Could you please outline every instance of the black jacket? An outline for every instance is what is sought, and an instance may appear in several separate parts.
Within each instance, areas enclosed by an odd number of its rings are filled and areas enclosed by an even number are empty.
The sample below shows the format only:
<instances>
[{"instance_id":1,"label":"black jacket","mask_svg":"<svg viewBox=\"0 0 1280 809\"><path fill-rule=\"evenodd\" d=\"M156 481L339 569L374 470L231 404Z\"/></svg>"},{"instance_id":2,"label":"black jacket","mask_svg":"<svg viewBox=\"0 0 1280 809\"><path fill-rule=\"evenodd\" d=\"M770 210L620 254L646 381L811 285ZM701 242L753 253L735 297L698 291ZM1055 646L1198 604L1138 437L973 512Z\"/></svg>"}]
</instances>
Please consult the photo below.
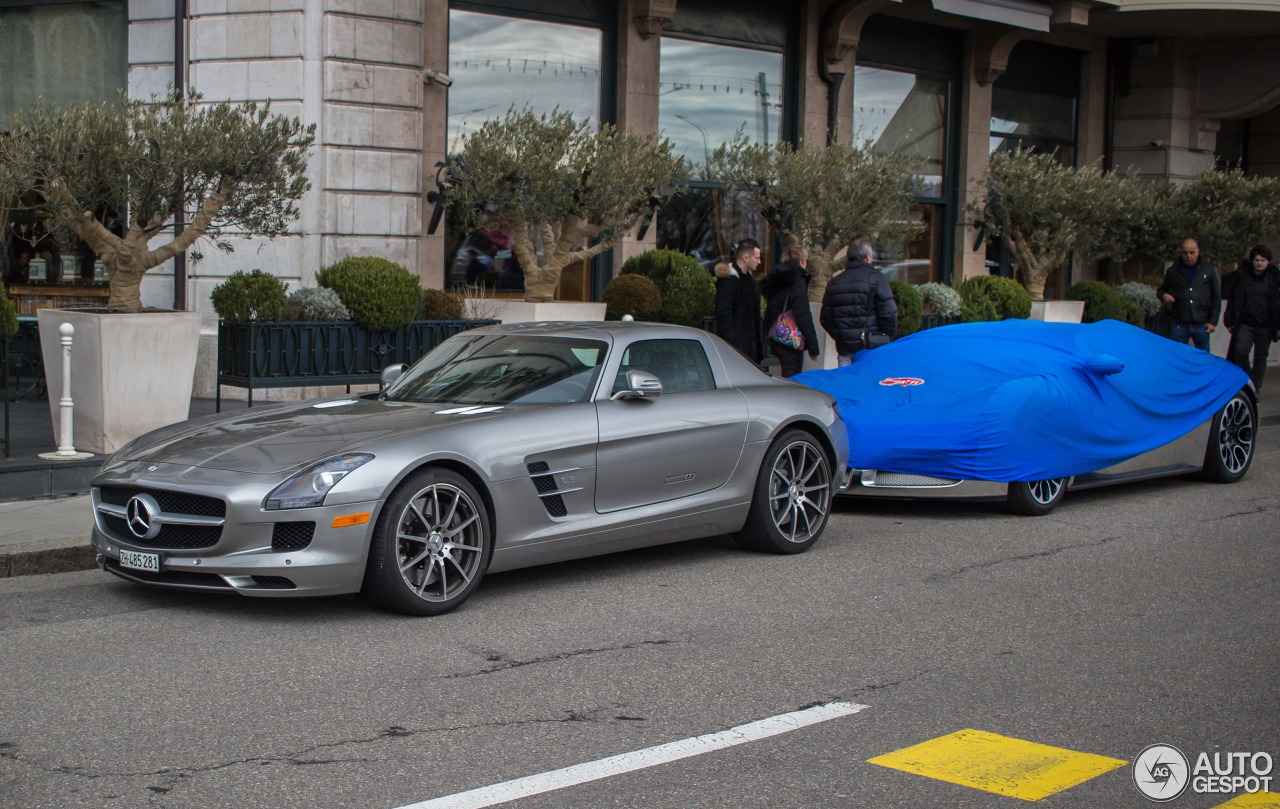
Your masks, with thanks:
<instances>
[{"instance_id":1,"label":"black jacket","mask_svg":"<svg viewBox=\"0 0 1280 809\"><path fill-rule=\"evenodd\" d=\"M1210 263L1201 260L1196 266L1192 279L1189 283L1179 259L1166 272L1164 282L1156 292L1161 301L1166 293L1174 297L1171 316L1173 321L1179 323L1212 324L1216 326L1221 312L1221 291L1220 280L1216 267Z\"/></svg>"},{"instance_id":2,"label":"black jacket","mask_svg":"<svg viewBox=\"0 0 1280 809\"><path fill-rule=\"evenodd\" d=\"M1223 284L1230 287L1226 294L1226 306L1223 322L1226 327L1234 329L1243 323L1247 309L1245 297L1248 292L1263 292L1267 296L1266 301L1267 325L1262 326L1274 332L1280 329L1280 270L1273 263L1262 272L1261 284L1252 283L1254 271L1250 263L1245 263L1234 275L1233 284Z\"/></svg>"},{"instance_id":3,"label":"black jacket","mask_svg":"<svg viewBox=\"0 0 1280 809\"><path fill-rule=\"evenodd\" d=\"M726 265L718 265L716 269L716 334L754 362L758 362L763 358L761 340L760 297L757 284L751 274L734 267L735 276Z\"/></svg>"},{"instance_id":4,"label":"black jacket","mask_svg":"<svg viewBox=\"0 0 1280 809\"><path fill-rule=\"evenodd\" d=\"M820 316L820 324L834 339L839 354L846 355L862 348L861 337L863 331L880 332L895 337L897 328L897 309L888 280L880 271L862 260L848 263L845 270L829 282L824 294Z\"/></svg>"},{"instance_id":5,"label":"black jacket","mask_svg":"<svg viewBox=\"0 0 1280 809\"><path fill-rule=\"evenodd\" d=\"M808 285L811 279L810 274L801 267L793 264L779 264L774 267L760 283L760 292L767 300L762 322L766 335L780 315L788 309L792 310L795 320L804 340L803 350L812 354L820 350L808 298Z\"/></svg>"}]
</instances>

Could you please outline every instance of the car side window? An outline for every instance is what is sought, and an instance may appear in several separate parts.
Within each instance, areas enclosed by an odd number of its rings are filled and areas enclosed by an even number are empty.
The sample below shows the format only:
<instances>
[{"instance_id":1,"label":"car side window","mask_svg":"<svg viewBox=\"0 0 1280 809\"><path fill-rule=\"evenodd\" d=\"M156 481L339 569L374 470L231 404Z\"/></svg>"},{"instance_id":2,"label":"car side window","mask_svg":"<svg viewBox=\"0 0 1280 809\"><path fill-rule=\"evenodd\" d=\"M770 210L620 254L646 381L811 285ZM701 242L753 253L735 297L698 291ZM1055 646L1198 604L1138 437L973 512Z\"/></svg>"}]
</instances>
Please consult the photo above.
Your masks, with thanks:
<instances>
[{"instance_id":1,"label":"car side window","mask_svg":"<svg viewBox=\"0 0 1280 809\"><path fill-rule=\"evenodd\" d=\"M705 351L700 341L683 339L659 339L634 342L625 350L613 390L614 394L626 389L626 372L632 370L639 370L654 374L662 382L664 395L711 390L716 388L713 374Z\"/></svg>"}]
</instances>

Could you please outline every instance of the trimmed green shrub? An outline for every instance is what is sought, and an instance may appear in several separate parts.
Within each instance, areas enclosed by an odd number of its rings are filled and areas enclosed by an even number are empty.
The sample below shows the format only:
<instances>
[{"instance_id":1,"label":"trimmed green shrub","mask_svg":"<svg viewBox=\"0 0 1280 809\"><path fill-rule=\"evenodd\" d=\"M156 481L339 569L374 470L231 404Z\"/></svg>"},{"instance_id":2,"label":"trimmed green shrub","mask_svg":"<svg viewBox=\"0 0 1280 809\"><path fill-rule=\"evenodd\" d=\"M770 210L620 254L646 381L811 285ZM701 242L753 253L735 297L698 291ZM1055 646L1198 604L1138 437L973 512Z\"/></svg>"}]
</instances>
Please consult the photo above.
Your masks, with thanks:
<instances>
[{"instance_id":1,"label":"trimmed green shrub","mask_svg":"<svg viewBox=\"0 0 1280 809\"><path fill-rule=\"evenodd\" d=\"M1082 323L1092 323L1107 319L1117 320L1141 327L1144 322L1143 309L1136 303L1123 296L1113 287L1101 281L1082 281L1070 286L1065 297L1069 300L1083 301L1085 305L1082 319Z\"/></svg>"},{"instance_id":2,"label":"trimmed green shrub","mask_svg":"<svg viewBox=\"0 0 1280 809\"><path fill-rule=\"evenodd\" d=\"M640 274L619 275L607 285L601 295L601 301L607 304L606 320L620 320L623 315L629 314L638 320L650 320L661 313L663 300L657 285L647 276Z\"/></svg>"},{"instance_id":3,"label":"trimmed green shrub","mask_svg":"<svg viewBox=\"0 0 1280 809\"><path fill-rule=\"evenodd\" d=\"M901 337L919 331L923 307L921 295L913 285L901 281L891 280L890 285L898 312L898 321L897 336Z\"/></svg>"},{"instance_id":4,"label":"trimmed green shrub","mask_svg":"<svg viewBox=\"0 0 1280 809\"><path fill-rule=\"evenodd\" d=\"M668 270L664 282L660 285L662 301L659 319L668 323L696 327L700 327L703 317L713 311L715 296L715 278L691 257L685 256L687 261L677 263Z\"/></svg>"},{"instance_id":5,"label":"trimmed green shrub","mask_svg":"<svg viewBox=\"0 0 1280 809\"><path fill-rule=\"evenodd\" d=\"M463 319L463 301L459 296L442 290L432 289L423 289L421 304L418 315L419 320L458 320Z\"/></svg>"},{"instance_id":6,"label":"trimmed green shrub","mask_svg":"<svg viewBox=\"0 0 1280 809\"><path fill-rule=\"evenodd\" d=\"M0 340L7 340L12 338L18 330L18 322L15 307L8 297L4 286L0 283Z\"/></svg>"},{"instance_id":7,"label":"trimmed green shrub","mask_svg":"<svg viewBox=\"0 0 1280 809\"><path fill-rule=\"evenodd\" d=\"M279 320L287 322L323 322L346 321L352 319L349 310L343 306L335 291L324 288L301 288L290 293L285 304L282 308Z\"/></svg>"},{"instance_id":8,"label":"trimmed green shrub","mask_svg":"<svg viewBox=\"0 0 1280 809\"><path fill-rule=\"evenodd\" d=\"M922 312L926 314L933 314L945 317L954 317L961 314L962 302L960 295L954 288L943 284L931 282L916 286L922 300Z\"/></svg>"},{"instance_id":9,"label":"trimmed green shrub","mask_svg":"<svg viewBox=\"0 0 1280 809\"><path fill-rule=\"evenodd\" d=\"M1015 318L1028 318L1031 310L1031 298L1026 289L1012 279L990 275L972 277L964 282L957 288L963 304L968 305L972 311L985 310L981 305L974 302L974 298L985 298L993 305L997 316L990 319L1001 320Z\"/></svg>"},{"instance_id":10,"label":"trimmed green shrub","mask_svg":"<svg viewBox=\"0 0 1280 809\"><path fill-rule=\"evenodd\" d=\"M227 280L213 289L210 296L213 307L220 319L230 322L241 323L254 321L265 322L279 321L282 308L287 301L285 284L271 274L256 269L249 273L238 271L229 276Z\"/></svg>"},{"instance_id":11,"label":"trimmed green shrub","mask_svg":"<svg viewBox=\"0 0 1280 809\"><path fill-rule=\"evenodd\" d=\"M1116 292L1137 304L1142 310L1145 317L1152 317L1159 313L1162 304L1157 297L1155 288L1140 282L1130 282L1118 287Z\"/></svg>"},{"instance_id":12,"label":"trimmed green shrub","mask_svg":"<svg viewBox=\"0 0 1280 809\"><path fill-rule=\"evenodd\" d=\"M995 305L989 298L979 295L975 295L963 300L960 314L962 322L984 322L1002 320Z\"/></svg>"},{"instance_id":13,"label":"trimmed green shrub","mask_svg":"<svg viewBox=\"0 0 1280 809\"><path fill-rule=\"evenodd\" d=\"M639 274L650 278L658 288L662 288L668 274L674 266L692 264L701 268L697 261L687 254L675 250L653 249L644 252L627 260L623 265L618 276Z\"/></svg>"},{"instance_id":14,"label":"trimmed green shrub","mask_svg":"<svg viewBox=\"0 0 1280 809\"><path fill-rule=\"evenodd\" d=\"M343 305L349 309L354 320L362 326L377 331L398 331L408 326L417 314L422 297L422 291L418 278L403 267L387 260L374 257L348 257L320 271L316 278L318 285L335 291Z\"/></svg>"}]
</instances>

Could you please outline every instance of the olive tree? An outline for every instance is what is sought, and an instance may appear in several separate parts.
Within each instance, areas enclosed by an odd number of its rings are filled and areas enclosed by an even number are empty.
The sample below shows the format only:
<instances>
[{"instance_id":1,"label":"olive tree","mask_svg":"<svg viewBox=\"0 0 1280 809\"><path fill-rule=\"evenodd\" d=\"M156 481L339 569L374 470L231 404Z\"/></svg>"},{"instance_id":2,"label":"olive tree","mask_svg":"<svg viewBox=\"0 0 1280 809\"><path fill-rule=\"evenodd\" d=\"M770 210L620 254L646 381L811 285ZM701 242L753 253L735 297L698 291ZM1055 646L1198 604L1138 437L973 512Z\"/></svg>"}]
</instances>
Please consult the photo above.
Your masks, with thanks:
<instances>
[{"instance_id":1,"label":"olive tree","mask_svg":"<svg viewBox=\"0 0 1280 809\"><path fill-rule=\"evenodd\" d=\"M1168 206L1171 225L1158 247L1161 260L1171 260L1180 242L1187 238L1196 239L1205 257L1225 269L1246 258L1251 245L1280 237L1280 178L1247 176L1237 168L1225 170L1206 170L1192 181L1173 190Z\"/></svg>"},{"instance_id":2,"label":"olive tree","mask_svg":"<svg viewBox=\"0 0 1280 809\"><path fill-rule=\"evenodd\" d=\"M110 278L110 309L125 312L141 312L140 286L144 273L190 249L199 239L209 237L217 248L230 253L235 248L223 235L277 237L298 217L297 203L311 186L305 176L307 152L314 139L314 126L305 127L295 118L271 114L269 104L204 104L198 93L184 97L172 92L167 98L144 101L122 98L120 102L58 110L39 106L18 112L8 137L0 139L0 164L10 164L15 175L25 180L19 195L34 202L53 230L69 230L89 245L104 263ZM189 215L183 232L152 250L151 243L180 210Z\"/></svg>"},{"instance_id":3,"label":"olive tree","mask_svg":"<svg viewBox=\"0 0 1280 809\"><path fill-rule=\"evenodd\" d=\"M461 209L469 226L509 227L513 231L512 248L524 271L526 300L534 302L553 301L562 270L570 264L589 259L612 248L643 219L650 217L664 192L686 174L682 159L673 154L671 141L623 131L604 123L597 132L587 121L576 122L571 113L557 110L544 115L512 108L503 119L490 119L463 140L460 150L446 162L448 181L443 191L445 203Z\"/></svg>"},{"instance_id":4,"label":"olive tree","mask_svg":"<svg viewBox=\"0 0 1280 809\"><path fill-rule=\"evenodd\" d=\"M838 144L821 149L797 150L786 142L771 147L751 142L741 133L732 141L717 148L708 163L707 177L722 182L732 191L746 195L784 243L804 246L809 252L808 270L814 276L809 288L810 301L819 302L834 271L853 239L866 238L877 244L899 244L912 237L922 226L909 209L923 188L920 159L900 152L878 151L869 139L853 146Z\"/></svg>"}]
</instances>

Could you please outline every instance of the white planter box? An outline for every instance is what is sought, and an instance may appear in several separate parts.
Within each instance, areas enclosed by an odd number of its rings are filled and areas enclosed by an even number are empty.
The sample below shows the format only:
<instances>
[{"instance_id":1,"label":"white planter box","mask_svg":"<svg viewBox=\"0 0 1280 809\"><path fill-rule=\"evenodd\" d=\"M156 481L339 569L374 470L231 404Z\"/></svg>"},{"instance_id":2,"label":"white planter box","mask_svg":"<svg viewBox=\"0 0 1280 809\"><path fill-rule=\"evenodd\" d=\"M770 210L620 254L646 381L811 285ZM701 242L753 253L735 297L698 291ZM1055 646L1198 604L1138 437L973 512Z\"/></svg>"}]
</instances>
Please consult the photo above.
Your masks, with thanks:
<instances>
[{"instance_id":1,"label":"white planter box","mask_svg":"<svg viewBox=\"0 0 1280 809\"><path fill-rule=\"evenodd\" d=\"M544 322L559 321L604 321L607 306L603 303L587 302L570 302L560 301L539 303L515 300L486 300L476 301L476 305L487 311L498 310L496 314L490 315L506 323Z\"/></svg>"},{"instance_id":2,"label":"white planter box","mask_svg":"<svg viewBox=\"0 0 1280 809\"><path fill-rule=\"evenodd\" d=\"M822 327L819 322L821 303L810 302L809 306L811 311L814 328L819 340L820 356L815 360L808 355L808 346L805 347L806 352L803 359L802 371L817 370L830 370L838 367L838 352L833 339Z\"/></svg>"},{"instance_id":3,"label":"white planter box","mask_svg":"<svg viewBox=\"0 0 1280 809\"><path fill-rule=\"evenodd\" d=\"M1067 301L1054 300L1050 301L1033 301L1029 319L1050 322L1081 323L1085 303L1081 301Z\"/></svg>"},{"instance_id":4,"label":"white planter box","mask_svg":"<svg viewBox=\"0 0 1280 809\"><path fill-rule=\"evenodd\" d=\"M60 444L59 401L62 395L62 355L59 331L61 323L71 323L75 329L71 354L72 399L74 403L74 440L77 449L98 453L111 453L141 434L188 418L202 316L195 312L156 312L136 314L110 314L44 309L37 311L55 439Z\"/></svg>"}]
</instances>

